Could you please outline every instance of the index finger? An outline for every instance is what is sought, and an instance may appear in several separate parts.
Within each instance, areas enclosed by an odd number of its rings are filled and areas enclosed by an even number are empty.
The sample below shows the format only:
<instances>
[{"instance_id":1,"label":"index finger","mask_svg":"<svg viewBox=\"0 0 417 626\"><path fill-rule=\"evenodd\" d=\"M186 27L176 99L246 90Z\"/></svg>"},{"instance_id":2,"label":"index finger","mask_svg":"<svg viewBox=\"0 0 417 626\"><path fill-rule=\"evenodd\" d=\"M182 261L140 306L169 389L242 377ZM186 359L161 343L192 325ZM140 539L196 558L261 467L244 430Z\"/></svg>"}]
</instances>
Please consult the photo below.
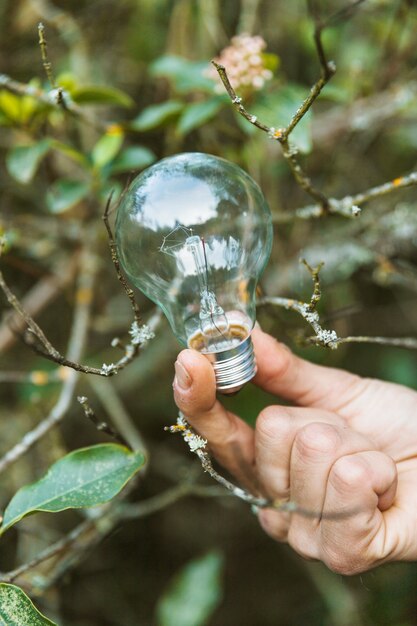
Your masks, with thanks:
<instances>
[{"instance_id":1,"label":"index finger","mask_svg":"<svg viewBox=\"0 0 417 626\"><path fill-rule=\"evenodd\" d=\"M253 382L264 390L292 401L301 406L310 406L336 412L344 405L359 395L366 387L366 380L343 370L318 365L307 361L295 355L283 344L256 327L252 334L258 370Z\"/></svg>"}]
</instances>

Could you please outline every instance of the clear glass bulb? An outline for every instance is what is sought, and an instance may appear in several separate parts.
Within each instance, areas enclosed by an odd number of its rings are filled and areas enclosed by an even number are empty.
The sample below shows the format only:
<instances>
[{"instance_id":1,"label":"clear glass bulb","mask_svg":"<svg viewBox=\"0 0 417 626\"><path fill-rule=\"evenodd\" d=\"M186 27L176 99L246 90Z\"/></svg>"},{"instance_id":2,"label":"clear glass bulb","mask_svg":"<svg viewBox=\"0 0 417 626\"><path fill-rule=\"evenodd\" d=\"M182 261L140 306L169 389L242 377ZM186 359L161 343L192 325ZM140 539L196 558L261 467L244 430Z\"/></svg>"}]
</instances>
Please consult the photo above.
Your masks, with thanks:
<instances>
[{"instance_id":1,"label":"clear glass bulb","mask_svg":"<svg viewBox=\"0 0 417 626\"><path fill-rule=\"evenodd\" d=\"M213 364L216 374L217 389L234 391L256 374L256 368L250 336L256 317L255 298L256 285L269 257L272 244L272 223L271 214L259 187L241 168L221 158L201 153L185 153L164 159L141 173L130 185L119 206L116 223L116 240L121 265L131 281L163 310L176 336L182 344L206 354Z\"/></svg>"}]
</instances>

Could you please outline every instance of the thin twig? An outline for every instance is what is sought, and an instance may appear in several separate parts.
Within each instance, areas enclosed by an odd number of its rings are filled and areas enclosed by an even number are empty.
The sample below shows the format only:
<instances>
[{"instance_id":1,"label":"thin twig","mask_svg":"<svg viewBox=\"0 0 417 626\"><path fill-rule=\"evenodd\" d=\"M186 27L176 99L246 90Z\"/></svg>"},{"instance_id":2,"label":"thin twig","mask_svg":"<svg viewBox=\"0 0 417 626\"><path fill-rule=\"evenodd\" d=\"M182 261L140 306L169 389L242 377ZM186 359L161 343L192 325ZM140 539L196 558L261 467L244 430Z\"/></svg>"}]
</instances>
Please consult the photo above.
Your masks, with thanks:
<instances>
[{"instance_id":1,"label":"thin twig","mask_svg":"<svg viewBox=\"0 0 417 626\"><path fill-rule=\"evenodd\" d=\"M101 516L83 521L64 537L42 551L31 560L8 572L0 574L0 581L10 583L40 564L58 555L62 555L77 546L77 550L86 554L90 551L92 546L96 544L112 531L115 526L122 521L127 521L142 518L158 512L170 506L185 497L222 497L230 495L222 489L196 484L191 481L187 481L154 496L136 503L130 503L118 500L111 503L109 507L104 508Z\"/></svg>"},{"instance_id":2,"label":"thin twig","mask_svg":"<svg viewBox=\"0 0 417 626\"><path fill-rule=\"evenodd\" d=\"M323 263L313 269L303 258L302 262L306 267L310 273L313 281L313 292L309 303L289 298L265 296L258 300L258 306L269 305L279 306L299 313L315 332L315 336L311 338L311 343L325 347L335 349L337 346L338 334L333 330L324 329L321 324L319 315L316 308L321 296L319 273Z\"/></svg>"},{"instance_id":3,"label":"thin twig","mask_svg":"<svg viewBox=\"0 0 417 626\"><path fill-rule=\"evenodd\" d=\"M329 198L329 203L328 212L331 214L337 214L346 217L356 217L360 215L361 211L360 205L364 204L372 200L389 194L401 189L417 185L417 172L411 172L411 173L401 176L382 184L353 195L349 195L339 199L335 198ZM273 218L275 222L282 223L288 222L294 219L309 219L322 217L323 213L321 205L317 204L303 207L297 209L291 213L286 213L276 214Z\"/></svg>"},{"instance_id":4,"label":"thin twig","mask_svg":"<svg viewBox=\"0 0 417 626\"><path fill-rule=\"evenodd\" d=\"M182 413L180 412L175 425L165 428L165 430L174 433L180 433L192 452L197 455L201 463L203 470L209 474L212 478L230 492L234 496L250 504L255 510L259 508L271 508L277 511L296 514L315 519L327 519L331 520L344 519L358 512L360 509L352 509L348 511L323 513L304 508L293 501L273 500L259 496L255 496L246 490L228 480L214 469L210 456L207 450L208 441L199 436L192 428Z\"/></svg>"},{"instance_id":5,"label":"thin twig","mask_svg":"<svg viewBox=\"0 0 417 626\"><path fill-rule=\"evenodd\" d=\"M371 336L348 336L346 337L340 337L337 339L336 344L351 343L371 343L390 346L393 346L410 349L417 349L417 338L409 337L395 338L391 337Z\"/></svg>"},{"instance_id":6,"label":"thin twig","mask_svg":"<svg viewBox=\"0 0 417 626\"><path fill-rule=\"evenodd\" d=\"M316 308L321 296L321 292L319 274L322 264L315 268L311 267L305 260L302 260L303 264L307 267L312 277L314 289L309 303L293 299L281 297L270 297L266 296L261 298L257 301L258 306L269 305L277 306L294 311L301 315L314 331L316 335L303 338L303 342L312 345L327 347L333 349L337 349L339 345L346 343L373 343L383 345L388 345L412 349L417 349L417 338L410 337L394 338L375 336L360 336L338 337L336 331L323 328L319 315Z\"/></svg>"},{"instance_id":7,"label":"thin twig","mask_svg":"<svg viewBox=\"0 0 417 626\"><path fill-rule=\"evenodd\" d=\"M80 359L85 343L89 325L93 286L95 275L95 265L91 259L90 254L86 249L83 263L81 263L81 272L79 277L74 317L68 347L68 352L70 359ZM78 372L72 368L64 382L57 402L47 417L43 420L31 431L26 434L23 439L4 455L0 460L0 472L4 471L8 466L15 462L63 419L71 404L76 384L78 380Z\"/></svg>"},{"instance_id":8,"label":"thin twig","mask_svg":"<svg viewBox=\"0 0 417 626\"><path fill-rule=\"evenodd\" d=\"M17 81L5 74L0 74L0 89L3 88L20 96L28 96L34 99L41 104L61 110L78 119L85 124L101 132L106 132L111 124L111 122L103 122L85 113L85 111L72 100L70 95L64 88L59 88L46 91L38 87Z\"/></svg>"},{"instance_id":9,"label":"thin twig","mask_svg":"<svg viewBox=\"0 0 417 626\"><path fill-rule=\"evenodd\" d=\"M145 441L140 432L137 426L129 414L116 389L112 382L98 377L90 377L88 381L97 396L99 401L117 429L133 450L140 450L146 454L147 448ZM142 473L146 472L147 467L146 465Z\"/></svg>"},{"instance_id":10,"label":"thin twig","mask_svg":"<svg viewBox=\"0 0 417 626\"><path fill-rule=\"evenodd\" d=\"M26 331L22 336L23 342L36 353L53 362L80 372L106 377L114 375L126 367L138 356L141 345L154 336L153 332L145 325L139 326L136 317L129 332L133 339L126 346L124 355L114 363L108 364L103 364L101 368L92 367L78 362L61 354L49 341L42 330L26 310L7 284L0 270L0 287L10 304L26 326ZM79 290L77 296L81 299L91 297L91 292ZM4 244L3 238L0 242L0 257ZM93 264L94 260L91 255L88 263ZM136 304L135 315L140 315ZM116 260L118 251L114 251ZM132 296L134 302L133 291Z\"/></svg>"},{"instance_id":11,"label":"thin twig","mask_svg":"<svg viewBox=\"0 0 417 626\"><path fill-rule=\"evenodd\" d=\"M86 520L80 524L64 537L42 551L31 560L6 573L0 573L0 578L1 582L10 583L31 569L32 569L41 563L65 551L74 544L85 531L90 529L94 522L91 520Z\"/></svg>"},{"instance_id":12,"label":"thin twig","mask_svg":"<svg viewBox=\"0 0 417 626\"><path fill-rule=\"evenodd\" d=\"M52 65L48 57L47 44L45 33L45 27L41 21L38 25L38 29L39 43L41 54L42 61L45 72L51 87L53 89L56 87L54 77L53 78Z\"/></svg>"},{"instance_id":13,"label":"thin twig","mask_svg":"<svg viewBox=\"0 0 417 626\"><path fill-rule=\"evenodd\" d=\"M215 61L212 61L234 106L238 113L253 125L259 129L267 133L269 137L280 142L284 156L298 184L310 195L326 210L328 205L328 199L321 191L315 188L297 160L298 151L289 144L287 129L276 129L261 122L255 115L251 115L246 109L242 103L242 99L237 95L229 80L225 67ZM297 122L292 126L291 130L293 130L297 124L308 110L318 94L310 101L309 107L300 112L301 107L296 113L294 117L298 116ZM307 100L311 97L311 92L309 97Z\"/></svg>"},{"instance_id":14,"label":"thin twig","mask_svg":"<svg viewBox=\"0 0 417 626\"><path fill-rule=\"evenodd\" d=\"M77 251L73 256L58 263L54 274L43 277L35 285L22 299L22 307L27 313L32 318L39 313L49 304L73 281L79 262L79 254ZM16 338L16 333L21 333L26 326L24 318L16 311L11 311L10 315L6 315L4 321L0 326L0 352L4 351L12 345Z\"/></svg>"},{"instance_id":15,"label":"thin twig","mask_svg":"<svg viewBox=\"0 0 417 626\"><path fill-rule=\"evenodd\" d=\"M37 386L42 386L53 383L62 382L63 378L63 370L58 367L55 371L39 370L32 370L31 372L15 371L0 371L0 383L22 383L31 384Z\"/></svg>"},{"instance_id":16,"label":"thin twig","mask_svg":"<svg viewBox=\"0 0 417 626\"><path fill-rule=\"evenodd\" d=\"M111 257L116 273L117 277L130 301L134 316L134 321L140 326L141 320L139 306L135 299L134 292L123 274L121 270L117 247L109 221L109 217L113 191L109 197L106 204L103 219L107 232ZM116 208L118 208L127 190L125 189L121 196Z\"/></svg>"},{"instance_id":17,"label":"thin twig","mask_svg":"<svg viewBox=\"0 0 417 626\"><path fill-rule=\"evenodd\" d=\"M123 445L131 449L131 447L124 437L118 432L115 428L104 421L99 419L94 411L91 407L86 396L79 396L77 399L81 405L83 409L85 415L95 426L99 432L103 432L110 436L113 439Z\"/></svg>"},{"instance_id":18,"label":"thin twig","mask_svg":"<svg viewBox=\"0 0 417 626\"><path fill-rule=\"evenodd\" d=\"M322 41L322 34L326 27L337 21L350 17L354 11L364 0L357 0L331 15L327 20L321 20L312 1L308 3L310 14L313 18L315 23L314 38L315 46L321 69L320 77L311 88L309 94L296 111L287 126L282 128L277 128L266 125L255 116L250 114L242 103L242 99L236 93L230 82L226 68L215 61L212 61L237 112L254 126L267 133L270 138L277 141L281 144L283 154L298 185L319 204L319 216L328 213L332 209L330 199L320 190L313 185L311 180L301 166L298 157L298 150L290 144L289 139L291 133L309 110L325 86L336 72L336 67L333 61L327 61Z\"/></svg>"}]
</instances>

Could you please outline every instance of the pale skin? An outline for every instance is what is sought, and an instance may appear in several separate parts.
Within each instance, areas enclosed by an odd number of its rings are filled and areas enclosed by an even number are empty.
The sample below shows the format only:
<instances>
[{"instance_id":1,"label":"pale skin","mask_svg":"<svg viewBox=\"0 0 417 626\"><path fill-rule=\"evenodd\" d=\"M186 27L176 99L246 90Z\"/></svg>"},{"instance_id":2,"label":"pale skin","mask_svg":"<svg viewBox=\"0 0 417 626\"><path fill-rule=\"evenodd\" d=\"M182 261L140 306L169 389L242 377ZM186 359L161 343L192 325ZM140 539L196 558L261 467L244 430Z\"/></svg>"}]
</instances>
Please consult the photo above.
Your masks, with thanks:
<instances>
[{"instance_id":1,"label":"pale skin","mask_svg":"<svg viewBox=\"0 0 417 626\"><path fill-rule=\"evenodd\" d=\"M258 372L253 382L263 389L277 396L277 404L266 408L259 414L254 430L237 416L226 410L216 396L213 368L204 356L193 350L182 350L175 365L174 394L177 405L197 432L208 440L211 453L244 487L273 500L289 500L317 514L311 517L268 509L259 510L259 520L262 528L277 541L285 542L306 559L321 560L332 570L345 575L357 574L388 561L417 560L417 393L401 385L359 377L346 371L318 366L296 356L286 347L259 329L255 329L252 336L258 363ZM291 406L278 405L280 398L290 402Z\"/></svg>"}]
</instances>

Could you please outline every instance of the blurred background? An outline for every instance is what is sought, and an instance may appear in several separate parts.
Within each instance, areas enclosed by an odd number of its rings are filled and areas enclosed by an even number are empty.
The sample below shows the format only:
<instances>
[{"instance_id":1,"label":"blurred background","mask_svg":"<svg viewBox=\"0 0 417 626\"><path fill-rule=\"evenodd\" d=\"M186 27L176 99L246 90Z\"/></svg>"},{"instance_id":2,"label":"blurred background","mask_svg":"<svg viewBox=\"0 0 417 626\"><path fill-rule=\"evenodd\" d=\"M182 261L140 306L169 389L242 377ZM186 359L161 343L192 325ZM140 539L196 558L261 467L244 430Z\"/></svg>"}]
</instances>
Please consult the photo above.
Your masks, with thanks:
<instances>
[{"instance_id":1,"label":"blurred background","mask_svg":"<svg viewBox=\"0 0 417 626\"><path fill-rule=\"evenodd\" d=\"M313 22L303 1L265 0L78 0L3 0L0 6L0 230L8 236L2 267L6 278L57 348L65 354L73 317L75 285L80 263L91 263L95 274L94 298L83 362L99 367L119 358L110 344L114 336L126 338L132 319L129 303L116 278L101 217L110 189L118 195L133 174L168 154L195 150L219 155L240 165L260 184L274 216L275 237L272 255L260 285L261 293L309 300L312 280L299 259L304 256L311 265L324 261L320 315L326 328L335 329L339 335L417 336L417 222L415 186L363 203L361 217L296 218L295 210L313 203L292 177L277 143L236 115L209 62L222 53L234 69L234 83L248 110L270 126L284 126L321 73L313 42ZM150 458L147 473L129 495L131 501L143 501L190 479L205 487L200 494L174 497L151 514L114 526L99 545L82 553L77 562L59 570L48 562L19 581L46 614L65 626L186 626L240 624L245 626L362 625L410 626L417 623L417 564L393 564L349 579L333 574L319 564L311 564L264 536L247 504L220 494L180 439L163 431L177 419L172 394L173 363L179 348L165 319L160 321L144 353L114 379L80 376L76 394L88 396L99 417L123 423L146 447ZM343 198L398 178L416 169L417 127L417 6L414 0L366 0L323 32L324 47L338 71L292 137L303 165L316 186L330 197ZM5 319L0 327L1 454L5 453L54 406L62 383L62 373L21 344ZM310 360L417 387L416 351L381 345L347 344L335 350L303 346L303 338L311 333L297 313L263 306L258 315L261 326ZM41 475L52 462L71 449L109 440L87 421L75 397L63 422L0 477L0 504L3 508L17 488ZM72 528L84 514L70 511L56 516L39 515L24 521L3 540L2 571L24 562ZM252 424L261 408L275 400L250 385L226 404ZM44 22L53 80L46 77L38 44L38 22ZM326 0L314 4L323 20L346 6L346 1ZM40 96L61 87L74 114ZM153 318L155 306L138 293L143 319ZM260 57L250 69L249 55ZM251 40L256 52L247 52Z\"/></svg>"}]
</instances>

